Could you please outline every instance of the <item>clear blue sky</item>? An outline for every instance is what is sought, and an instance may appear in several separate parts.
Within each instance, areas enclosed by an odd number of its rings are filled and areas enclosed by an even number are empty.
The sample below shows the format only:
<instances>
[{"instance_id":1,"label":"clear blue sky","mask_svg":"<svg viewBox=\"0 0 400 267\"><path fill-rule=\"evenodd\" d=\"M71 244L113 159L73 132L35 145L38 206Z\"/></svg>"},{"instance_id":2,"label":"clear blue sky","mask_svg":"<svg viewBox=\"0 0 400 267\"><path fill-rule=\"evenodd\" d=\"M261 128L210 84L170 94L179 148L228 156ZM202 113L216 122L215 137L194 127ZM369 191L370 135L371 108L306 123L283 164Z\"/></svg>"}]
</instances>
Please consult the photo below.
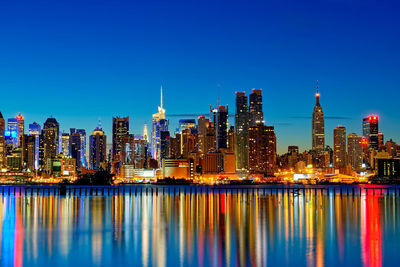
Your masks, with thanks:
<instances>
[{"instance_id":1,"label":"clear blue sky","mask_svg":"<svg viewBox=\"0 0 400 267\"><path fill-rule=\"evenodd\" d=\"M1 111L5 117L15 116L20 112L25 116L26 124L36 121L41 124L52 114L59 122L63 131L71 127L84 128L90 133L95 127L100 116L107 135L111 136L111 116L131 116L132 132L139 135L145 121L151 123L151 115L156 112L159 101L159 88L162 83L164 90L164 104L168 114L207 113L211 104L216 104L219 84L222 104L229 104L230 112L234 113L234 92L256 88L263 88L265 121L276 128L279 152L285 151L289 144L299 145L303 150L311 145L311 120L316 80L320 80L321 102L326 116L335 117L326 121L327 144L331 144L333 128L339 124L346 126L349 132L361 133L361 118L373 112L381 117L380 128L386 137L400 142L399 90L400 56L400 9L396 1L351 0L289 1L116 1L66 1L62 0L34 1L2 0L0 4L0 69Z\"/></svg>"}]
</instances>

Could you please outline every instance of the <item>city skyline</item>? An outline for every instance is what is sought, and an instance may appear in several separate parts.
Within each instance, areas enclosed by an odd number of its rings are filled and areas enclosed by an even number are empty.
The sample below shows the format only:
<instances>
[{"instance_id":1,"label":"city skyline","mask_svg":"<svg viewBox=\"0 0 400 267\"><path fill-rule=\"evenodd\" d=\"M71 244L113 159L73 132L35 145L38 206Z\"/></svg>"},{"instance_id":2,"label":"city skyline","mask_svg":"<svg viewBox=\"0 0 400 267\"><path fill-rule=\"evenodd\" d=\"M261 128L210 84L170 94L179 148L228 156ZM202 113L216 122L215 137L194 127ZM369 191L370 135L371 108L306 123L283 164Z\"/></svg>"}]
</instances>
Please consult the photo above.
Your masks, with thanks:
<instances>
[{"instance_id":1,"label":"city skyline","mask_svg":"<svg viewBox=\"0 0 400 267\"><path fill-rule=\"evenodd\" d=\"M286 127L291 126L295 123L289 123L284 121L275 123L264 120L267 125L274 126L277 134L277 153L282 154L287 153L288 146L294 145L299 146L301 151L307 151L312 150L312 138L310 138L310 132L312 132L312 109L310 116L293 116L292 118L300 128L298 128L299 132L308 131L307 134L308 141L296 143L295 139L282 140L281 135L287 135L283 132ZM114 117L129 117L130 124L128 131L137 136L141 136L143 133L144 124L151 123L151 119L138 126L134 118L128 116L114 115L110 115L109 122L102 118L97 118L96 126L90 128L86 126L80 127L75 127L75 125L85 125L85 123L77 123L66 127L62 120L52 115L43 119L53 118L57 119L60 125L60 138L62 133L69 133L71 129L83 129L90 132L97 128L100 123L105 135L111 136L107 145L111 147L112 125L112 121ZM350 122L354 123L354 118L335 116L325 116L325 123L333 128L325 127L325 145L330 146L333 150L334 129L339 126L344 126L348 129L348 133L355 133L362 136L363 132L362 120L366 117L373 115L378 116L382 125L382 120L378 113L363 115L357 122L359 130L355 125L348 126L346 122ZM196 124L200 115L204 114L208 115L207 112L198 113L190 112L179 114L170 114L163 109L167 119L172 122L170 126L170 131L172 135L179 127L179 120L188 118L192 119L196 119ZM1 111L5 119L15 119L22 114L26 124L38 123L40 125L45 124L38 121L31 121L26 119L24 111L19 111L15 117L6 116L7 112ZM231 111L229 113L229 126L235 126L235 115L236 109L234 105L231 105ZM396 135L390 137L383 128L385 135L385 141L392 139L397 142ZM318 103L320 95L320 88L318 92L311 96L315 103L315 97L318 93ZM326 104L325 106L323 96L321 96L323 109L327 109ZM243 92L249 95L256 89L248 90ZM264 113L268 103L264 103L262 106ZM318 81L316 81L316 89L317 91ZM161 101L160 97L158 95L158 101ZM296 137L297 133L291 137ZM239 92L233 92L234 95ZM132 123L135 127L132 128ZM165 100L165 93L163 97ZM336 125L333 123L337 121Z\"/></svg>"}]
</instances>

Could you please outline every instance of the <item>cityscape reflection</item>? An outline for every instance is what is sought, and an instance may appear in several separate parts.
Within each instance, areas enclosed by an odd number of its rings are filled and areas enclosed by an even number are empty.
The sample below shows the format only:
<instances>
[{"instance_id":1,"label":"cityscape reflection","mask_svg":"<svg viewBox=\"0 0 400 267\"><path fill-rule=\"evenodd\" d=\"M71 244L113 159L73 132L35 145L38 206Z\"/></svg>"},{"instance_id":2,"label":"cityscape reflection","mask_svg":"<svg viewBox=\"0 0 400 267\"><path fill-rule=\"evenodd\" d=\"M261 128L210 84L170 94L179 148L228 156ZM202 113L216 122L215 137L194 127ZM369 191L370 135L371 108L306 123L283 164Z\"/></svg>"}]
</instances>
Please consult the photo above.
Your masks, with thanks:
<instances>
[{"instance_id":1,"label":"cityscape reflection","mask_svg":"<svg viewBox=\"0 0 400 267\"><path fill-rule=\"evenodd\" d=\"M394 195L328 196L320 192L307 192L299 195L282 193L268 194L226 191L195 194L191 193L144 193L133 196L124 195L109 197L11 196L2 196L0 203L0 229L1 245L0 266L49 265L93 264L98 265L125 264L151 266L265 266L269 264L311 266L378 266L394 263L399 259L400 217L400 198Z\"/></svg>"}]
</instances>

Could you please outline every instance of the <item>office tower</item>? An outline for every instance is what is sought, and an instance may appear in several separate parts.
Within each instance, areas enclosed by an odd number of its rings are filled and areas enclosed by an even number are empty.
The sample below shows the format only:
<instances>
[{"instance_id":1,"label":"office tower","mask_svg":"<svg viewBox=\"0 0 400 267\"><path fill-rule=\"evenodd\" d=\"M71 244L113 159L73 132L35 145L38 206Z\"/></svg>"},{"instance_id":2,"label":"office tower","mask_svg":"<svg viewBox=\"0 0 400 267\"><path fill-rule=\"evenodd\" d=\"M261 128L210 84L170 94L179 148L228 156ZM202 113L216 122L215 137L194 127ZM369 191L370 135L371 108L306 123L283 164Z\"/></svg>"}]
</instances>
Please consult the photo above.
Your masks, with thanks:
<instances>
[{"instance_id":1,"label":"office tower","mask_svg":"<svg viewBox=\"0 0 400 267\"><path fill-rule=\"evenodd\" d=\"M262 99L261 89L253 89L251 94L249 96L249 126L256 126L258 123L263 122L263 112L262 108L263 104Z\"/></svg>"},{"instance_id":2,"label":"office tower","mask_svg":"<svg viewBox=\"0 0 400 267\"><path fill-rule=\"evenodd\" d=\"M230 126L228 133L228 138L227 151L229 152L233 152L234 154L235 148L235 130L234 126Z\"/></svg>"},{"instance_id":3,"label":"office tower","mask_svg":"<svg viewBox=\"0 0 400 267\"><path fill-rule=\"evenodd\" d=\"M17 118L9 118L8 121L8 129L5 133L5 135L10 137L11 139L12 144L13 148L17 148L18 146L18 122Z\"/></svg>"},{"instance_id":4,"label":"office tower","mask_svg":"<svg viewBox=\"0 0 400 267\"><path fill-rule=\"evenodd\" d=\"M55 118L49 117L44 124L42 132L43 138L42 142L43 148L43 153L42 168L46 168L47 171L47 164L50 159L54 159L57 155L58 149L57 151L59 132L59 124ZM40 144L39 146L39 159L40 157ZM40 138L39 141L40 143Z\"/></svg>"},{"instance_id":5,"label":"office tower","mask_svg":"<svg viewBox=\"0 0 400 267\"><path fill-rule=\"evenodd\" d=\"M168 131L168 125L169 121L165 117L165 109L163 109L163 103L162 86L161 89L160 105L158 108L158 112L154 114L153 113L152 120L152 133L151 148L151 152L152 158L156 160L157 161L159 166L160 166L161 162L161 132L164 131Z\"/></svg>"},{"instance_id":6,"label":"office tower","mask_svg":"<svg viewBox=\"0 0 400 267\"><path fill-rule=\"evenodd\" d=\"M250 173L257 174L264 174L265 176L269 176L273 175L276 169L276 138L273 126L266 126L261 122L254 126L249 126L249 169Z\"/></svg>"},{"instance_id":7,"label":"office tower","mask_svg":"<svg viewBox=\"0 0 400 267\"><path fill-rule=\"evenodd\" d=\"M196 123L195 119L183 119L179 120L179 131L181 134L184 130L189 129L191 133L196 133L197 131L196 127Z\"/></svg>"},{"instance_id":8,"label":"office tower","mask_svg":"<svg viewBox=\"0 0 400 267\"><path fill-rule=\"evenodd\" d=\"M382 151L384 148L384 136L382 132L379 132L378 135L378 147L379 151Z\"/></svg>"},{"instance_id":9,"label":"office tower","mask_svg":"<svg viewBox=\"0 0 400 267\"><path fill-rule=\"evenodd\" d=\"M19 113L16 118L17 120L17 129L18 134L17 137L17 145L18 147L21 146L21 139L24 134L24 117Z\"/></svg>"},{"instance_id":10,"label":"office tower","mask_svg":"<svg viewBox=\"0 0 400 267\"><path fill-rule=\"evenodd\" d=\"M324 122L324 114L321 107L319 99L320 96L319 91L318 82L317 80L317 84L316 103L313 111L312 122L312 150L316 151L318 154L322 152L324 150L325 146Z\"/></svg>"},{"instance_id":11,"label":"office tower","mask_svg":"<svg viewBox=\"0 0 400 267\"><path fill-rule=\"evenodd\" d=\"M160 146L161 160L164 159L168 158L170 155L169 156L170 146L170 135L169 131L161 131L160 136Z\"/></svg>"},{"instance_id":12,"label":"office tower","mask_svg":"<svg viewBox=\"0 0 400 267\"><path fill-rule=\"evenodd\" d=\"M203 157L206 152L205 145L206 145L206 141L207 129L209 125L210 121L210 120L205 118L204 116L200 116L198 119L198 151L200 158L204 158Z\"/></svg>"},{"instance_id":13,"label":"office tower","mask_svg":"<svg viewBox=\"0 0 400 267\"><path fill-rule=\"evenodd\" d=\"M121 137L125 135L129 134L129 117L122 118L118 117L113 117L113 122L112 131L113 129L112 136L112 160L114 160L114 157L121 152Z\"/></svg>"},{"instance_id":14,"label":"office tower","mask_svg":"<svg viewBox=\"0 0 400 267\"><path fill-rule=\"evenodd\" d=\"M346 150L346 128L342 126L339 126L334 129L334 156L333 160L335 169L336 168L345 168L346 166L346 157L347 159Z\"/></svg>"},{"instance_id":15,"label":"office tower","mask_svg":"<svg viewBox=\"0 0 400 267\"><path fill-rule=\"evenodd\" d=\"M132 165L133 167L134 161L134 135L132 134L128 134L121 137L121 164L124 165Z\"/></svg>"},{"instance_id":16,"label":"office tower","mask_svg":"<svg viewBox=\"0 0 400 267\"><path fill-rule=\"evenodd\" d=\"M205 138L204 153L215 152L216 148L215 129L214 123L212 122L211 121L208 125L206 134Z\"/></svg>"},{"instance_id":17,"label":"office tower","mask_svg":"<svg viewBox=\"0 0 400 267\"><path fill-rule=\"evenodd\" d=\"M107 151L106 146L106 136L100 125L93 130L92 134L89 139L89 168L94 170L98 170L101 166L101 165L105 163L107 158L106 155Z\"/></svg>"},{"instance_id":18,"label":"office tower","mask_svg":"<svg viewBox=\"0 0 400 267\"><path fill-rule=\"evenodd\" d=\"M81 142L81 165L82 167L87 168L86 150L86 133L85 129L77 129L76 132L80 134Z\"/></svg>"},{"instance_id":19,"label":"office tower","mask_svg":"<svg viewBox=\"0 0 400 267\"><path fill-rule=\"evenodd\" d=\"M41 130L41 126L38 123L34 122L31 124L29 124L29 135L34 136L35 138L35 156L34 165L34 169L37 170L39 169L39 138Z\"/></svg>"},{"instance_id":20,"label":"office tower","mask_svg":"<svg viewBox=\"0 0 400 267\"><path fill-rule=\"evenodd\" d=\"M35 162L36 142L36 137L33 135L23 135L21 138L22 155L23 169L32 170L30 171L35 170Z\"/></svg>"},{"instance_id":21,"label":"office tower","mask_svg":"<svg viewBox=\"0 0 400 267\"><path fill-rule=\"evenodd\" d=\"M66 133L62 133L60 139L60 153L64 155L65 156L69 156L70 154L70 134Z\"/></svg>"},{"instance_id":22,"label":"office tower","mask_svg":"<svg viewBox=\"0 0 400 267\"><path fill-rule=\"evenodd\" d=\"M81 137L80 133L76 132L76 130L75 129L71 129L70 139L69 137L70 143L69 148L70 156L76 160L76 167L79 171L80 170L82 166L81 153Z\"/></svg>"},{"instance_id":23,"label":"office tower","mask_svg":"<svg viewBox=\"0 0 400 267\"><path fill-rule=\"evenodd\" d=\"M360 172L362 164L362 156L363 152L362 143L362 137L354 133L348 135L347 140L348 149L347 150L349 163L354 171Z\"/></svg>"},{"instance_id":24,"label":"office tower","mask_svg":"<svg viewBox=\"0 0 400 267\"><path fill-rule=\"evenodd\" d=\"M363 136L367 139L369 148L379 151L379 131L378 124L379 120L378 116L374 115L371 115L363 119Z\"/></svg>"},{"instance_id":25,"label":"office tower","mask_svg":"<svg viewBox=\"0 0 400 267\"><path fill-rule=\"evenodd\" d=\"M149 141L148 130L146 122L144 125L143 132L143 140L145 140L148 144L150 140Z\"/></svg>"},{"instance_id":26,"label":"office tower","mask_svg":"<svg viewBox=\"0 0 400 267\"><path fill-rule=\"evenodd\" d=\"M134 146L133 150L134 156L134 168L137 169L142 169L145 167L147 148L147 141L143 139L135 139L134 142Z\"/></svg>"},{"instance_id":27,"label":"office tower","mask_svg":"<svg viewBox=\"0 0 400 267\"><path fill-rule=\"evenodd\" d=\"M184 158L189 158L189 156L192 152L196 152L196 146L197 144L196 139L196 135L191 133L191 129L185 129L180 135L180 156L182 156Z\"/></svg>"},{"instance_id":28,"label":"office tower","mask_svg":"<svg viewBox=\"0 0 400 267\"><path fill-rule=\"evenodd\" d=\"M5 137L4 132L5 134L5 121L1 112L0 113L0 168L4 167L6 164L6 156Z\"/></svg>"},{"instance_id":29,"label":"office tower","mask_svg":"<svg viewBox=\"0 0 400 267\"><path fill-rule=\"evenodd\" d=\"M235 146L236 168L238 170L248 170L248 134L249 122L248 101L247 97L244 92L236 92L236 103L235 126L236 142Z\"/></svg>"},{"instance_id":30,"label":"office tower","mask_svg":"<svg viewBox=\"0 0 400 267\"><path fill-rule=\"evenodd\" d=\"M227 148L228 138L228 106L224 107L225 106L218 106L220 107L212 109L211 111L213 119L215 130L216 149L217 153L220 149L225 149Z\"/></svg>"}]
</instances>

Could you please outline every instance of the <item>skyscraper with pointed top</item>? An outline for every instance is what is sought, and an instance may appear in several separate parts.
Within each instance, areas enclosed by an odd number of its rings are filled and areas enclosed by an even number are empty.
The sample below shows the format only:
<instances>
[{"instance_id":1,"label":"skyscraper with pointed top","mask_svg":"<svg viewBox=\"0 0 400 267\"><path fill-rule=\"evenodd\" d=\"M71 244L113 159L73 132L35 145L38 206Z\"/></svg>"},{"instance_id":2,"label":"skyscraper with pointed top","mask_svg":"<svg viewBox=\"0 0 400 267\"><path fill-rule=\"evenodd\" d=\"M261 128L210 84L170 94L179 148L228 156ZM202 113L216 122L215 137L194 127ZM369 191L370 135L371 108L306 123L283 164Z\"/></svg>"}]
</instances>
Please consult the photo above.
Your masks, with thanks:
<instances>
[{"instance_id":1,"label":"skyscraper with pointed top","mask_svg":"<svg viewBox=\"0 0 400 267\"><path fill-rule=\"evenodd\" d=\"M322 152L324 150L325 146L324 122L324 114L321 107L319 98L320 98L319 90L318 81L317 82L316 103L314 107L312 119L312 150L316 151L318 153Z\"/></svg>"},{"instance_id":2,"label":"skyscraper with pointed top","mask_svg":"<svg viewBox=\"0 0 400 267\"><path fill-rule=\"evenodd\" d=\"M148 144L149 142L149 138L148 134L147 123L144 124L143 133L143 140L145 140Z\"/></svg>"},{"instance_id":3,"label":"skyscraper with pointed top","mask_svg":"<svg viewBox=\"0 0 400 267\"><path fill-rule=\"evenodd\" d=\"M163 98L162 85L160 91L161 92L160 99L160 105L158 108L158 112L154 114L153 113L152 119L153 125L152 130L151 151L152 158L156 160L160 165L161 161L161 132L164 131L168 131L168 119L165 119L165 109L163 109Z\"/></svg>"}]
</instances>

